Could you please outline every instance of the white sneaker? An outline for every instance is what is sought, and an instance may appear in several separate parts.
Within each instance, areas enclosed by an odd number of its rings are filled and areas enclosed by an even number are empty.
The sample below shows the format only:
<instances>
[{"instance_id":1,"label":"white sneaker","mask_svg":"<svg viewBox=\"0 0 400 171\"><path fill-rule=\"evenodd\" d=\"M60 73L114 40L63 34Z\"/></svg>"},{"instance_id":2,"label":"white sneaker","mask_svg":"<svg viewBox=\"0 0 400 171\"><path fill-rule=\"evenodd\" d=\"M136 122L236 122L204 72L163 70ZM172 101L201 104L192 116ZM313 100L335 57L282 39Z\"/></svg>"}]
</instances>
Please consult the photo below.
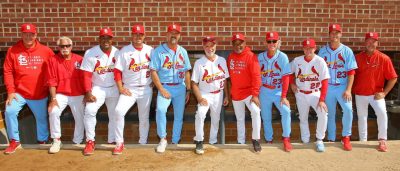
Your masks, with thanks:
<instances>
[{"instance_id":1,"label":"white sneaker","mask_svg":"<svg viewBox=\"0 0 400 171\"><path fill-rule=\"evenodd\" d=\"M162 138L159 143L156 149L156 152L161 153L165 152L165 151L167 144L168 144L166 139L164 138Z\"/></svg>"},{"instance_id":2,"label":"white sneaker","mask_svg":"<svg viewBox=\"0 0 400 171\"><path fill-rule=\"evenodd\" d=\"M59 152L62 145L61 140L59 139L53 139L53 141L52 145L49 150L50 155L51 154L54 154Z\"/></svg>"}]
</instances>

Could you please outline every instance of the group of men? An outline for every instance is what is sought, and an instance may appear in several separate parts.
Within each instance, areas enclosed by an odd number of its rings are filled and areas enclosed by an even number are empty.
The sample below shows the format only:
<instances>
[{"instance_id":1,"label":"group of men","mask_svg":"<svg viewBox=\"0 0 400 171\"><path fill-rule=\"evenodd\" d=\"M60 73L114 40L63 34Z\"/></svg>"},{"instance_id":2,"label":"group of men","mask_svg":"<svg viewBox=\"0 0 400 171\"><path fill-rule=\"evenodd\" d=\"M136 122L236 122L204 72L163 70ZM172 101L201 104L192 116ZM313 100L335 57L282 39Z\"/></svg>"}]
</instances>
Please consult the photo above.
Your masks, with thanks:
<instances>
[{"instance_id":1,"label":"group of men","mask_svg":"<svg viewBox=\"0 0 400 171\"><path fill-rule=\"evenodd\" d=\"M300 116L301 139L305 144L310 142L310 134L308 123L309 107L313 107L318 117L316 133L316 149L320 152L325 151L323 141L328 127L328 141L335 141L336 136L335 119L337 101L343 109L343 120L342 142L344 150L351 150L350 138L353 114L352 109L352 92L355 93L360 137L361 141L367 141L367 128L368 104L373 107L377 116L379 135L379 151L387 151L387 117L384 98L396 83L397 76L389 57L378 51L378 33L367 33L365 39L366 49L355 57L351 49L339 42L343 32L339 24L333 24L329 26L330 43L320 49L318 55L315 54L316 44L313 39L307 39L302 42L304 55L296 58L290 64L287 55L280 50L281 41L278 32L267 32L265 41L266 51L256 55L246 45L245 36L238 32L231 37L232 51L227 60L216 54L217 39L211 35L203 38L204 55L196 61L192 70L187 51L179 43L182 29L180 25L172 24L167 27L166 42L154 49L144 43L146 29L141 25L133 25L132 30L132 43L119 49L113 46L113 34L110 28L102 28L99 33L99 44L86 51L84 57L72 53L73 41L67 37L60 37L57 41L59 53L55 55L52 50L37 41L37 30L34 24L22 24L21 29L22 39L9 49L4 64L4 75L8 96L6 102L5 118L10 142L4 153L9 154L13 153L21 146L18 128L18 113L26 103L34 114L37 125L37 139L39 144L47 143L49 137L48 126L49 120L52 143L48 153L58 153L62 145L60 119L63 110L69 105L75 121L73 143L81 144L86 134L84 155L94 154L95 142L96 115L102 105L106 103L109 120L108 129L108 143L115 144L113 155L122 154L124 147L123 133L126 113L137 101L139 121L139 144L146 144L149 130L149 112L154 86L158 89L156 111L157 134L161 140L156 148L156 152L163 153L168 145L166 126L167 122L166 115L169 105L173 105L174 120L172 134L172 144L178 144L180 140L185 106L192 91L198 103L195 118L195 140L197 154L204 154L204 119L210 109L211 123L209 144L217 144L217 139L221 108L232 102L237 121L237 142L245 145L245 105L249 109L252 121L252 143L255 152L261 152L260 140L261 118L263 121L265 141L270 144L274 141L271 118L273 103L282 115L282 131L283 149L288 152L293 149L290 142L291 124L291 115L290 104L286 97L290 86L295 95ZM389 80L385 86L385 80Z\"/></svg>"}]
</instances>

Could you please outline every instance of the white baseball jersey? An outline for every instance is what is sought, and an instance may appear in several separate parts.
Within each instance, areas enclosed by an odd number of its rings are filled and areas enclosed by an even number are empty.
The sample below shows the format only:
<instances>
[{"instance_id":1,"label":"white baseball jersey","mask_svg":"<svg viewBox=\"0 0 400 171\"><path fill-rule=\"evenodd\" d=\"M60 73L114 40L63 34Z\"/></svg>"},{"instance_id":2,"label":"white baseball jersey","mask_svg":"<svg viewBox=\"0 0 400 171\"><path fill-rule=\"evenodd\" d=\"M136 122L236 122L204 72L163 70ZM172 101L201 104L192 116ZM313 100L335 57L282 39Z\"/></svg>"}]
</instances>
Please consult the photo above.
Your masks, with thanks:
<instances>
[{"instance_id":1,"label":"white baseball jersey","mask_svg":"<svg viewBox=\"0 0 400 171\"><path fill-rule=\"evenodd\" d=\"M310 91L321 88L321 81L325 79L329 79L330 78L327 65L323 58L318 57L320 56L315 55L312 60L308 62L304 60L304 54L303 56L297 57L291 62L291 70L295 75L297 88L304 91Z\"/></svg>"},{"instance_id":2,"label":"white baseball jersey","mask_svg":"<svg viewBox=\"0 0 400 171\"><path fill-rule=\"evenodd\" d=\"M143 48L140 51L134 48L132 44L131 44L124 47L117 53L116 58L115 68L122 71L122 81L124 85L133 86L138 86L149 85L152 81L150 74L149 63L150 65L150 56L153 49L152 47L145 44L143 44Z\"/></svg>"},{"instance_id":3,"label":"white baseball jersey","mask_svg":"<svg viewBox=\"0 0 400 171\"><path fill-rule=\"evenodd\" d=\"M91 86L110 87L115 85L113 69L114 69L115 58L115 54L119 50L113 46L111 52L109 56L102 51L99 45L97 45L86 51L83 60L82 64L80 69L85 71L92 72L93 72L92 81L93 85Z\"/></svg>"},{"instance_id":4,"label":"white baseball jersey","mask_svg":"<svg viewBox=\"0 0 400 171\"><path fill-rule=\"evenodd\" d=\"M224 85L225 79L229 77L229 73L227 68L226 61L223 57L216 55L215 61L211 61L205 56L202 57L195 62L191 80L199 84L199 87L200 91L205 93L212 92L224 89Z\"/></svg>"}]
</instances>

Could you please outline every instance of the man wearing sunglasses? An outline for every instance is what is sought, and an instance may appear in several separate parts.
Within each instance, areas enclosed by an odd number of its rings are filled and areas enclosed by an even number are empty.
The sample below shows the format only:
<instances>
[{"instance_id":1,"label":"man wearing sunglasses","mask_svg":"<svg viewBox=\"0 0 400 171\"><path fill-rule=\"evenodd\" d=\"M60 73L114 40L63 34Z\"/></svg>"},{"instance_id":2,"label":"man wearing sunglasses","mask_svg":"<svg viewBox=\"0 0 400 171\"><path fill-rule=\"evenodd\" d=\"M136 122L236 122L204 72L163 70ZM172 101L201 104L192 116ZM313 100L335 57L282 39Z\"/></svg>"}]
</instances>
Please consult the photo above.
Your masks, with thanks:
<instances>
[{"instance_id":1,"label":"man wearing sunglasses","mask_svg":"<svg viewBox=\"0 0 400 171\"><path fill-rule=\"evenodd\" d=\"M47 143L49 134L48 127L47 112L46 112L48 96L47 79L47 69L48 61L54 54L51 49L41 44L37 39L37 33L36 26L32 24L23 24L21 27L21 40L8 49L4 64L4 78L7 94L5 113L5 119L7 128L7 132L10 142L9 146L5 149L4 153L9 154L14 153L17 148L20 148L20 142L18 120L19 111L27 104L36 118L37 140L39 144Z\"/></svg>"},{"instance_id":2,"label":"man wearing sunglasses","mask_svg":"<svg viewBox=\"0 0 400 171\"><path fill-rule=\"evenodd\" d=\"M59 152L62 145L61 141L61 137L60 116L67 105L70 106L75 122L74 136L72 141L78 145L82 142L84 135L84 124L83 120L84 112L84 104L82 103L84 95L83 82L82 84L83 76L83 71L79 69L82 62L82 56L72 53L72 40L69 38L64 36L59 38L57 42L59 53L49 60L49 77L48 81L50 92L50 102L48 107L50 128L51 137L53 141L52 145L49 150L49 153L53 154Z\"/></svg>"},{"instance_id":3,"label":"man wearing sunglasses","mask_svg":"<svg viewBox=\"0 0 400 171\"><path fill-rule=\"evenodd\" d=\"M291 122L290 110L290 106L289 102L286 97L289 85L289 75L291 74L291 70L289 62L287 55L279 50L279 46L280 42L278 32L266 32L266 40L265 44L268 49L264 52L259 54L258 59L261 69L262 86L260 90L261 116L263 120L264 130L264 137L268 144L272 144L273 136L272 119L272 109L273 103L277 108L281 115L282 128L283 132L282 134L283 140L284 150L288 152L292 150L292 147L290 142Z\"/></svg>"},{"instance_id":4,"label":"man wearing sunglasses","mask_svg":"<svg viewBox=\"0 0 400 171\"><path fill-rule=\"evenodd\" d=\"M84 57L81 68L84 72L84 87L85 95L84 100L86 103L84 119L86 138L86 145L83 154L86 155L90 155L94 153L95 145L95 137L96 115L100 107L105 103L107 107L107 111L109 119L108 130L108 143L113 144L115 143L115 108L118 102L119 92L114 79L114 73L113 73L115 61L115 56L118 51L118 49L112 46L113 40L113 34L111 28L104 28L100 30L99 39L99 45L96 46L86 51Z\"/></svg>"}]
</instances>

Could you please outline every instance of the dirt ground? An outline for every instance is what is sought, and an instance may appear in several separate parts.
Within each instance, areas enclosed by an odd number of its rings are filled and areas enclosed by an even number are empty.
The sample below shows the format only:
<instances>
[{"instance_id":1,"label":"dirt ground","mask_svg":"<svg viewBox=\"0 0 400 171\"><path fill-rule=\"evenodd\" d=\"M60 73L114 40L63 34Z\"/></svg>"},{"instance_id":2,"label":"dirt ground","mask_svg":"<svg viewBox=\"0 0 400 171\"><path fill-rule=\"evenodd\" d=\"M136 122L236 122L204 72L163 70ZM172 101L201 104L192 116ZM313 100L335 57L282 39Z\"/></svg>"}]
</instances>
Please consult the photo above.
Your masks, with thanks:
<instances>
[{"instance_id":1,"label":"dirt ground","mask_svg":"<svg viewBox=\"0 0 400 171\"><path fill-rule=\"evenodd\" d=\"M24 145L24 149L20 149L15 153L11 155L0 154L1 170L94 170L204 170L346 170L400 170L400 141L389 141L389 152L383 153L376 150L377 141L372 141L368 142L353 142L353 150L349 152L342 150L340 142L332 143L326 143L326 152L322 153L315 152L314 143L306 144L294 143L294 150L289 153L283 151L280 143L269 145L263 144L263 151L260 153L254 153L251 149L251 145L215 145L217 146L206 145L206 151L204 155L196 155L193 150L194 145L190 144L174 145L169 145L165 154L159 154L154 151L155 145L127 145L126 149L122 155L114 156L111 154L112 146L108 145L96 145L96 150L94 155L90 156L83 156L81 150L83 146L64 145L62 150L56 154L47 154L48 145ZM5 145L0 148L4 149Z\"/></svg>"}]
</instances>

